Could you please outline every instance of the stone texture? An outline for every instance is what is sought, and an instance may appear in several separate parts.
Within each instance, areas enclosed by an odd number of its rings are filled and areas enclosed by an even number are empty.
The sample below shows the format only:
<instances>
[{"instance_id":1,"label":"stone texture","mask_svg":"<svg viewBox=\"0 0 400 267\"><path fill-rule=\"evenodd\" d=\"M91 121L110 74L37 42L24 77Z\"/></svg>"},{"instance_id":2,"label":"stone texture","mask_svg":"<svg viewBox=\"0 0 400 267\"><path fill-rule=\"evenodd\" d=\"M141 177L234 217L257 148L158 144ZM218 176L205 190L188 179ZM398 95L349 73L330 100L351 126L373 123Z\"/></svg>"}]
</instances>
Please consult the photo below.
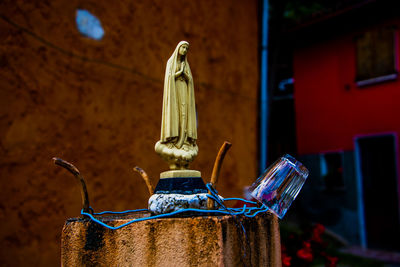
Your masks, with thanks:
<instances>
[{"instance_id":1,"label":"stone texture","mask_svg":"<svg viewBox=\"0 0 400 267\"><path fill-rule=\"evenodd\" d=\"M158 219L134 223L117 230L110 230L86 219L70 219L65 223L62 233L62 266L192 266L264 266L277 267L281 266L280 243L279 228L277 218L269 213L264 213L252 218L239 217L235 219L230 216L211 216L187 218L178 218ZM139 216L117 217L104 217L104 222L113 226L119 225L126 222L135 217L148 216L148 214L143 214ZM239 220L245 228L247 239L241 230Z\"/></svg>"},{"instance_id":2,"label":"stone texture","mask_svg":"<svg viewBox=\"0 0 400 267\"><path fill-rule=\"evenodd\" d=\"M208 201L207 193L201 193L199 194L153 194L149 199L148 210L153 213L156 214L168 213L179 210L184 209L190 208L197 209L207 209L207 199ZM222 201L224 199L221 197Z\"/></svg>"},{"instance_id":3,"label":"stone texture","mask_svg":"<svg viewBox=\"0 0 400 267\"><path fill-rule=\"evenodd\" d=\"M0 248L0 266L57 266L60 261L60 230L66 218L78 216L81 208L79 189L72 175L53 164L50 158L58 156L76 165L86 178L92 206L96 211L145 208L149 197L144 182L132 169L136 164L145 170L156 186L160 172L167 170L169 166L153 151L160 134L163 81L166 62L176 44L183 39L191 42L189 58L194 78L199 127L198 134L199 155L190 167L201 171L204 181L208 183L215 157L224 140L232 142L233 146L226 156L218 185L219 193L226 197L241 196L243 186L251 184L257 173L257 121L259 64L258 55L258 1L216 0L187 1L105 0L2 0L0 6L0 176L2 186L0 197ZM81 36L76 27L75 13L78 8L87 10L100 19L106 34L100 42ZM18 25L7 22L4 15Z\"/></svg>"}]
</instances>

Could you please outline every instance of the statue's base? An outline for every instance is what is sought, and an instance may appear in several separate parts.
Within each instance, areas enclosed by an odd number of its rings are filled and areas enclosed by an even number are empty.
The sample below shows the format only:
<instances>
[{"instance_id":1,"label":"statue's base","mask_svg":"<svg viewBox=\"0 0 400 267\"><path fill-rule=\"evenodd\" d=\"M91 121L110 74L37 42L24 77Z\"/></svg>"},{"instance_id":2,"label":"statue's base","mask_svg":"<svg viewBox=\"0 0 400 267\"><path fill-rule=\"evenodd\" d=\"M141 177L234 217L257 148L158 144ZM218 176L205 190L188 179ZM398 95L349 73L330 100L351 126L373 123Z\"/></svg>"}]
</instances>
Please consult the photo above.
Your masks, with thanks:
<instances>
[{"instance_id":1,"label":"statue's base","mask_svg":"<svg viewBox=\"0 0 400 267\"><path fill-rule=\"evenodd\" d=\"M171 170L160 173L160 179L173 178L183 178L190 177L197 178L201 178L201 172L196 170L188 170L184 169L186 170Z\"/></svg>"},{"instance_id":2,"label":"statue's base","mask_svg":"<svg viewBox=\"0 0 400 267\"><path fill-rule=\"evenodd\" d=\"M194 194L207 193L208 191L201 177L201 172L194 170L170 170L160 174L160 179L154 191L154 194L182 194L187 195Z\"/></svg>"},{"instance_id":3,"label":"statue's base","mask_svg":"<svg viewBox=\"0 0 400 267\"><path fill-rule=\"evenodd\" d=\"M156 214L162 214L190 208L193 209L203 209L207 210L207 200L208 198L206 193L201 193L199 194L153 194L150 198L148 204L148 208L151 213Z\"/></svg>"},{"instance_id":4,"label":"statue's base","mask_svg":"<svg viewBox=\"0 0 400 267\"><path fill-rule=\"evenodd\" d=\"M170 170L160 174L160 179L154 191L154 194L149 198L148 209L155 214L167 213L183 209L191 208L200 209L207 209L207 193L208 191L201 177L201 173L196 170Z\"/></svg>"},{"instance_id":5,"label":"statue's base","mask_svg":"<svg viewBox=\"0 0 400 267\"><path fill-rule=\"evenodd\" d=\"M175 147L172 143L163 143L160 141L158 141L155 146L156 153L160 155L169 164L171 169L183 169L187 168L189 164L194 160L198 153L198 146L195 144L185 144L180 148Z\"/></svg>"}]
</instances>

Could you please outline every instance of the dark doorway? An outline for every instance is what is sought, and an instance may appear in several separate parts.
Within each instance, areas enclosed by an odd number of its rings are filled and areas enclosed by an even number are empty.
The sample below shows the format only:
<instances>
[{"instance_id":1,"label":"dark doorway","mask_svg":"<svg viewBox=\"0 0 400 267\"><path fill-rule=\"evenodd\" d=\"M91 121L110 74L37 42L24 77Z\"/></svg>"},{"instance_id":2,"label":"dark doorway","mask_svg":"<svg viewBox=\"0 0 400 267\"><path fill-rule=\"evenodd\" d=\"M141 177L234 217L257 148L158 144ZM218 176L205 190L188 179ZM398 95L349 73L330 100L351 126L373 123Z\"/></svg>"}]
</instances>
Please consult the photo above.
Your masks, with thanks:
<instances>
[{"instance_id":1,"label":"dark doorway","mask_svg":"<svg viewBox=\"0 0 400 267\"><path fill-rule=\"evenodd\" d=\"M275 99L271 102L270 110L271 114L270 119L268 159L271 159L270 165L275 160L285 154L288 154L296 156L296 139L295 116L294 103L293 98L289 97L285 98L281 98Z\"/></svg>"},{"instance_id":2,"label":"dark doorway","mask_svg":"<svg viewBox=\"0 0 400 267\"><path fill-rule=\"evenodd\" d=\"M383 136L364 137L356 139L359 163L359 167L362 184L366 238L367 248L394 250L400 251L400 229L397 184L397 166L396 141L394 135L381 135Z\"/></svg>"}]
</instances>

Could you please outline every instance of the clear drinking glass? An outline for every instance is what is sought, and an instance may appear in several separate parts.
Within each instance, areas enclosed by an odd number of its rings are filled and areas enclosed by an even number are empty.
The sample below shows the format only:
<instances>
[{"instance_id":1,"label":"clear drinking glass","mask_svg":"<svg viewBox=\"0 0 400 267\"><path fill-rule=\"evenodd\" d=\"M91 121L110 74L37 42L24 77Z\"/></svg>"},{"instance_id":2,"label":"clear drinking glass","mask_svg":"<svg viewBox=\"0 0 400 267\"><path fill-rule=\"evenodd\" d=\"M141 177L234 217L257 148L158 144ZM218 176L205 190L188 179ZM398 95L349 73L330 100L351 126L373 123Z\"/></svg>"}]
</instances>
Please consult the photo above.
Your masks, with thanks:
<instances>
[{"instance_id":1,"label":"clear drinking glass","mask_svg":"<svg viewBox=\"0 0 400 267\"><path fill-rule=\"evenodd\" d=\"M291 204L300 191L310 172L298 161L290 155L286 154L269 167L253 184L250 188L251 195L258 201L264 204L281 219L283 218Z\"/></svg>"}]
</instances>

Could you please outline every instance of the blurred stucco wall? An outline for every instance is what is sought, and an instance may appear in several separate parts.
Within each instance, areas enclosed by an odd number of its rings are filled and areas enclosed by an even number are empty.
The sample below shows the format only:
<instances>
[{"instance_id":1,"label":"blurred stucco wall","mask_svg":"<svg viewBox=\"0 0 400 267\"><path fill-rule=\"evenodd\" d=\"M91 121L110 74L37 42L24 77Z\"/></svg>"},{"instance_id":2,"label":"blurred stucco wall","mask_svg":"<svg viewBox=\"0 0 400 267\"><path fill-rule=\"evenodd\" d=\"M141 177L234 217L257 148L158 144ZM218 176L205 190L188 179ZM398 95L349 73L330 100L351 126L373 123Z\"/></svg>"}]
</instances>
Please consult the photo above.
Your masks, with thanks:
<instances>
[{"instance_id":1,"label":"blurred stucco wall","mask_svg":"<svg viewBox=\"0 0 400 267\"><path fill-rule=\"evenodd\" d=\"M223 196L241 196L243 187L251 183L257 174L257 125L259 65L258 56L258 1L223 0L178 1L117 1L95 0L13 1L0 2L0 171L1 183L0 206L0 265L15 266L59 266L61 228L66 218L79 216L81 205L79 188L72 175L52 163L51 158L56 155L74 164L86 178L92 206L96 211L133 209L146 207L148 196L144 182L131 168L137 165L142 167L156 184L160 173L168 167L154 151L154 145L159 138L164 73L166 62L179 41L186 40L191 44L188 56L194 78L198 116L198 135L199 155L190 168L202 171L204 181L208 182L216 154L225 139L234 144L226 157L218 188ZM77 8L89 10L101 20L106 35L99 41L91 40L79 34L74 20Z\"/></svg>"}]
</instances>

